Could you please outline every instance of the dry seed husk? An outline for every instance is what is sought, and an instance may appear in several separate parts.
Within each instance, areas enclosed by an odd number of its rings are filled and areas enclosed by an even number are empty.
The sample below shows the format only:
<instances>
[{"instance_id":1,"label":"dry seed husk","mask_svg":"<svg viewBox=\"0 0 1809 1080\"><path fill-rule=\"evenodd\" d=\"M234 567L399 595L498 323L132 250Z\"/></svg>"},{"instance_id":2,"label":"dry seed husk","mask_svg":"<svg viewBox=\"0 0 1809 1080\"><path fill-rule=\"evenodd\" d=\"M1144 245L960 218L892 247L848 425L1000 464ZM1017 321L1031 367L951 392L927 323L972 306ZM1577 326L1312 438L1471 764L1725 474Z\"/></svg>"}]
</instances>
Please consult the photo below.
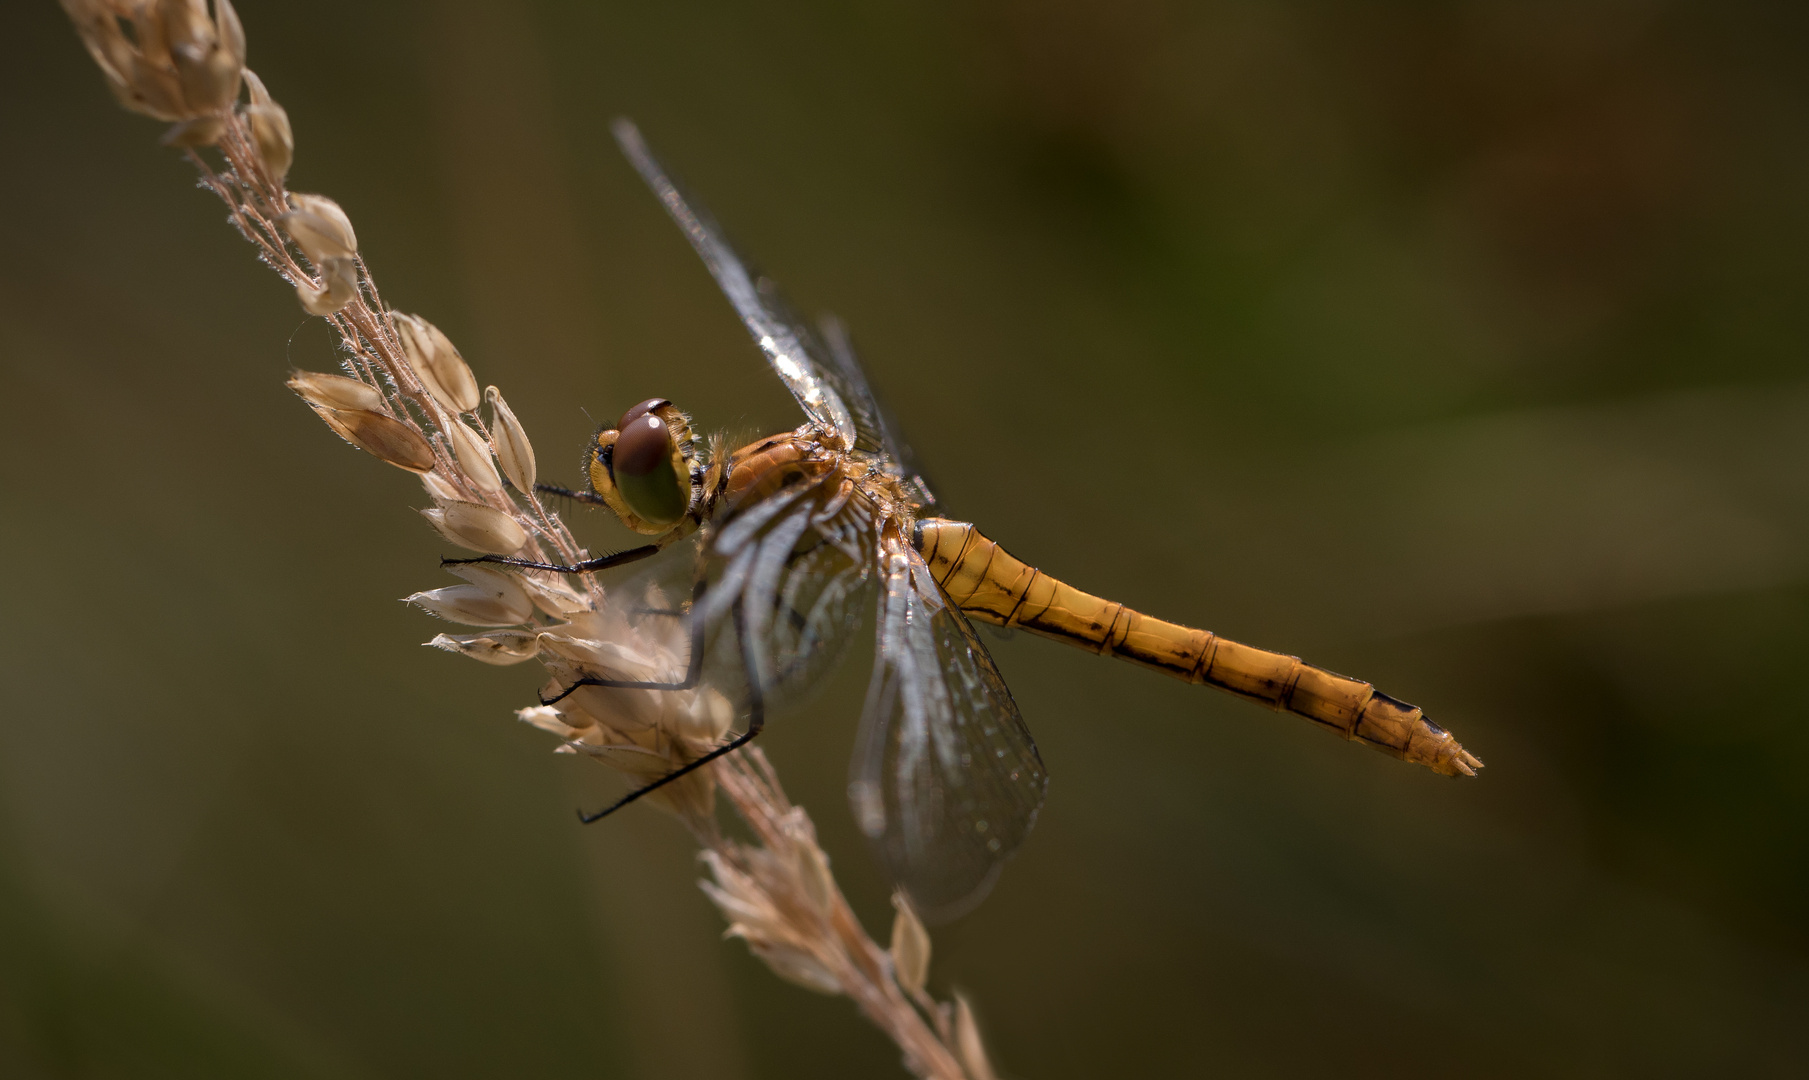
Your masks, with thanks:
<instances>
[{"instance_id":1,"label":"dry seed husk","mask_svg":"<svg viewBox=\"0 0 1809 1080\"><path fill-rule=\"evenodd\" d=\"M220 46L242 69L246 54L246 39L241 20L229 0L214 0L216 27Z\"/></svg>"},{"instance_id":2,"label":"dry seed husk","mask_svg":"<svg viewBox=\"0 0 1809 1080\"><path fill-rule=\"evenodd\" d=\"M680 710L672 722L672 728L681 737L713 744L724 737L735 718L735 710L726 697L714 690L706 687L695 694L688 708Z\"/></svg>"},{"instance_id":3,"label":"dry seed husk","mask_svg":"<svg viewBox=\"0 0 1809 1080\"><path fill-rule=\"evenodd\" d=\"M273 101L245 106L244 113L251 131L259 160L271 177L280 180L286 176L293 162L294 143L292 129L285 110Z\"/></svg>"},{"instance_id":4,"label":"dry seed husk","mask_svg":"<svg viewBox=\"0 0 1809 1080\"><path fill-rule=\"evenodd\" d=\"M186 4L179 1L164 6L170 58L187 105L196 112L213 112L228 106L238 95L244 56L244 35L230 3L218 3L219 25L206 19L204 6L197 4Z\"/></svg>"},{"instance_id":5,"label":"dry seed husk","mask_svg":"<svg viewBox=\"0 0 1809 1080\"><path fill-rule=\"evenodd\" d=\"M457 487L436 471L422 473L423 486L436 502L441 504L459 500L461 496Z\"/></svg>"},{"instance_id":6,"label":"dry seed husk","mask_svg":"<svg viewBox=\"0 0 1809 1080\"><path fill-rule=\"evenodd\" d=\"M330 260L349 257L355 253L355 248L333 222L322 216L304 211L292 211L279 216L278 221L311 262L318 266Z\"/></svg>"},{"instance_id":7,"label":"dry seed husk","mask_svg":"<svg viewBox=\"0 0 1809 1080\"><path fill-rule=\"evenodd\" d=\"M583 728L569 725L557 708L550 706L534 706L516 710L517 719L567 740ZM595 722L586 717L583 721L586 728Z\"/></svg>"},{"instance_id":8,"label":"dry seed husk","mask_svg":"<svg viewBox=\"0 0 1809 1080\"><path fill-rule=\"evenodd\" d=\"M492 462L489 449L467 425L455 418L447 427L447 433L460 466L475 488L486 495L502 490L502 482Z\"/></svg>"},{"instance_id":9,"label":"dry seed husk","mask_svg":"<svg viewBox=\"0 0 1809 1080\"><path fill-rule=\"evenodd\" d=\"M360 380L340 375L303 371L298 371L286 382L287 386L311 404L334 409L381 410L384 397L378 389Z\"/></svg>"},{"instance_id":10,"label":"dry seed husk","mask_svg":"<svg viewBox=\"0 0 1809 1080\"><path fill-rule=\"evenodd\" d=\"M518 580L535 606L545 614L563 620L575 614L589 609L589 601L560 580L543 578L533 573L523 573Z\"/></svg>"},{"instance_id":11,"label":"dry seed husk","mask_svg":"<svg viewBox=\"0 0 1809 1080\"><path fill-rule=\"evenodd\" d=\"M520 604L511 604L510 599L485 586L477 584L461 584L412 594L405 600L436 616L469 626L496 627L520 625L532 615L532 609L525 597L516 590Z\"/></svg>"},{"instance_id":12,"label":"dry seed husk","mask_svg":"<svg viewBox=\"0 0 1809 1080\"><path fill-rule=\"evenodd\" d=\"M826 914L830 909L835 890L833 879L828 866L827 857L814 841L814 837L806 836L799 838L795 846L799 878L802 890L818 914Z\"/></svg>"},{"instance_id":13,"label":"dry seed husk","mask_svg":"<svg viewBox=\"0 0 1809 1080\"><path fill-rule=\"evenodd\" d=\"M453 501L440 508L420 511L450 541L468 549L491 554L511 554L527 543L527 533L512 517L491 507L463 501Z\"/></svg>"},{"instance_id":14,"label":"dry seed husk","mask_svg":"<svg viewBox=\"0 0 1809 1080\"><path fill-rule=\"evenodd\" d=\"M914 993L923 991L931 958L931 943L928 933L907 897L901 892L895 892L891 901L897 912L892 930L890 948L896 980L902 988Z\"/></svg>"},{"instance_id":15,"label":"dry seed husk","mask_svg":"<svg viewBox=\"0 0 1809 1080\"><path fill-rule=\"evenodd\" d=\"M445 407L456 413L470 412L477 408L480 401L477 383L469 367L445 334L428 321L418 316L393 313L393 324L401 341L406 359L429 393Z\"/></svg>"},{"instance_id":16,"label":"dry seed husk","mask_svg":"<svg viewBox=\"0 0 1809 1080\"><path fill-rule=\"evenodd\" d=\"M310 214L327 222L331 228L330 240L346 249L345 254L355 253L359 244L348 215L334 200L320 195L304 193L290 193L288 197L292 211Z\"/></svg>"},{"instance_id":17,"label":"dry seed husk","mask_svg":"<svg viewBox=\"0 0 1809 1080\"><path fill-rule=\"evenodd\" d=\"M500 666L519 664L533 659L538 653L537 637L533 632L500 630L470 635L436 635L427 645L466 656L484 663Z\"/></svg>"},{"instance_id":18,"label":"dry seed husk","mask_svg":"<svg viewBox=\"0 0 1809 1080\"><path fill-rule=\"evenodd\" d=\"M160 140L163 145L184 148L195 148L214 145L225 129L226 121L221 115L199 117L177 123L167 130Z\"/></svg>"},{"instance_id":19,"label":"dry seed husk","mask_svg":"<svg viewBox=\"0 0 1809 1080\"><path fill-rule=\"evenodd\" d=\"M397 467L423 473L433 468L435 463L432 447L414 427L384 414L356 409L342 410L316 405L314 410L334 431L351 444Z\"/></svg>"},{"instance_id":20,"label":"dry seed husk","mask_svg":"<svg viewBox=\"0 0 1809 1080\"><path fill-rule=\"evenodd\" d=\"M533 616L534 606L527 592L523 587L523 577L513 570L492 564L478 563L467 563L445 566L448 572L491 594L497 602L519 616L513 623L525 622Z\"/></svg>"},{"instance_id":21,"label":"dry seed husk","mask_svg":"<svg viewBox=\"0 0 1809 1080\"><path fill-rule=\"evenodd\" d=\"M243 73L248 99L251 106L272 104L272 99L261 79L251 69L246 68Z\"/></svg>"},{"instance_id":22,"label":"dry seed husk","mask_svg":"<svg viewBox=\"0 0 1809 1080\"><path fill-rule=\"evenodd\" d=\"M484 392L493 410L492 434L497 460L503 472L517 489L525 493L532 493L537 479L537 467L533 449L522 426L507 404L497 387L489 385Z\"/></svg>"},{"instance_id":23,"label":"dry seed husk","mask_svg":"<svg viewBox=\"0 0 1809 1080\"><path fill-rule=\"evenodd\" d=\"M358 246L356 235L349 218L337 203L323 196L291 193L289 197L290 211L278 216L278 221L307 257L317 265L332 259L355 255Z\"/></svg>"},{"instance_id":24,"label":"dry seed husk","mask_svg":"<svg viewBox=\"0 0 1809 1080\"><path fill-rule=\"evenodd\" d=\"M965 996L957 992L955 996L956 1014L955 1019L956 1051L970 1080L999 1080L987 1056L971 1006Z\"/></svg>"},{"instance_id":25,"label":"dry seed husk","mask_svg":"<svg viewBox=\"0 0 1809 1080\"><path fill-rule=\"evenodd\" d=\"M305 310L314 315L325 316L335 314L351 303L358 296L357 267L352 258L330 258L320 265L322 285L317 287L304 278L296 286L298 298Z\"/></svg>"}]
</instances>

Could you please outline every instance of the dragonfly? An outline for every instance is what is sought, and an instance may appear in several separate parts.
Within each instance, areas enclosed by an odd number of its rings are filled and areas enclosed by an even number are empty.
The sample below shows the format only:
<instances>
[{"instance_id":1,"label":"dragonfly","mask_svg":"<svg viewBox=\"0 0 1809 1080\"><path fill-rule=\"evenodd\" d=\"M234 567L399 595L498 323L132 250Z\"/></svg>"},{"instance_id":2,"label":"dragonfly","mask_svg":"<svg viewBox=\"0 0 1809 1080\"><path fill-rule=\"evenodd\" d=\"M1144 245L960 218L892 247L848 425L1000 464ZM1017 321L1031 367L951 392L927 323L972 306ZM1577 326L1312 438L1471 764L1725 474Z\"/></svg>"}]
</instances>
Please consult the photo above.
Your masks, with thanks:
<instances>
[{"instance_id":1,"label":"dragonfly","mask_svg":"<svg viewBox=\"0 0 1809 1080\"><path fill-rule=\"evenodd\" d=\"M1048 775L1029 729L973 622L1020 629L1300 716L1340 736L1445 775L1473 775L1482 763L1416 707L1377 691L1366 682L1135 610L1080 590L1013 556L971 523L946 517L897 426L879 405L841 324L829 318L815 334L768 280L739 256L711 215L674 180L625 118L612 126L622 151L688 239L804 415L803 424L729 451L721 439L701 449L689 417L664 398L637 403L586 448L587 492L541 484L543 490L606 506L647 544L568 566L495 555L478 560L564 573L595 572L637 562L689 538L701 553L686 618L692 638L687 670L661 682L578 676L542 703L552 705L586 685L681 691L720 676L706 670L707 642L731 638L747 717L744 729L682 767L581 819L589 823L750 742L762 732L770 701L816 679L854 635L869 604L875 611L875 658L849 773L852 814L890 876L927 919L945 922L978 904L1031 831L1045 798Z\"/></svg>"}]
</instances>

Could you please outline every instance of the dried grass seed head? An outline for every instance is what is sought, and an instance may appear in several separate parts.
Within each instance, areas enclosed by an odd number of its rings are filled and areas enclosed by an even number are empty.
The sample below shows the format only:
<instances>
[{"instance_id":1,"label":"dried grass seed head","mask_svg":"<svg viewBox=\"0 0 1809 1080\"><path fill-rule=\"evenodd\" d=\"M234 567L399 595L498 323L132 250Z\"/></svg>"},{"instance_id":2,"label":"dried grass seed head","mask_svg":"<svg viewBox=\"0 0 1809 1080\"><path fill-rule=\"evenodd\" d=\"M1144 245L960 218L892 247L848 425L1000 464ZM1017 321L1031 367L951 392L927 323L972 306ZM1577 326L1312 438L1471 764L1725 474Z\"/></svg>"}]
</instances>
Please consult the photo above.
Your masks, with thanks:
<instances>
[{"instance_id":1,"label":"dried grass seed head","mask_svg":"<svg viewBox=\"0 0 1809 1080\"><path fill-rule=\"evenodd\" d=\"M273 100L261 78L251 69L247 67L243 71L243 75L248 103L253 106L271 104Z\"/></svg>"},{"instance_id":2,"label":"dried grass seed head","mask_svg":"<svg viewBox=\"0 0 1809 1080\"><path fill-rule=\"evenodd\" d=\"M320 265L330 260L349 257L356 254L358 247L356 235L348 216L335 201L321 195L290 193L289 200L291 211L277 217L284 229L313 264Z\"/></svg>"},{"instance_id":3,"label":"dried grass seed head","mask_svg":"<svg viewBox=\"0 0 1809 1080\"><path fill-rule=\"evenodd\" d=\"M426 645L471 658L480 662L497 666L509 666L533 660L538 653L537 635L530 631L497 630L485 633L465 635L438 634Z\"/></svg>"},{"instance_id":4,"label":"dried grass seed head","mask_svg":"<svg viewBox=\"0 0 1809 1080\"><path fill-rule=\"evenodd\" d=\"M521 425L496 386L489 386L484 390L493 412L492 437L497 460L503 473L516 488L525 493L532 493L537 479L537 466L533 448Z\"/></svg>"},{"instance_id":5,"label":"dried grass seed head","mask_svg":"<svg viewBox=\"0 0 1809 1080\"><path fill-rule=\"evenodd\" d=\"M892 902L896 912L891 935L890 948L895 978L901 987L912 993L922 992L925 986L931 958L931 943L927 930L917 915L907 895L902 890L893 893Z\"/></svg>"},{"instance_id":6,"label":"dried grass seed head","mask_svg":"<svg viewBox=\"0 0 1809 1080\"><path fill-rule=\"evenodd\" d=\"M963 1067L971 1080L998 1080L998 1074L991 1064L982 1039L972 1007L965 995L957 992L955 996L955 1049Z\"/></svg>"},{"instance_id":7,"label":"dried grass seed head","mask_svg":"<svg viewBox=\"0 0 1809 1080\"><path fill-rule=\"evenodd\" d=\"M581 612L591 610L592 605L589 599L575 590L559 577L540 577L534 571L521 574L518 581L527 593L534 606L547 615L560 620L567 620Z\"/></svg>"},{"instance_id":8,"label":"dried grass seed head","mask_svg":"<svg viewBox=\"0 0 1809 1080\"><path fill-rule=\"evenodd\" d=\"M831 995L843 992L841 980L810 945L818 938L801 934L780 906L764 878L761 863L770 857L769 851L742 848L738 851L748 868L736 865L717 851L706 851L701 855L713 878L699 885L730 923L724 937L741 937L756 956L763 960L777 976L804 988Z\"/></svg>"},{"instance_id":9,"label":"dried grass seed head","mask_svg":"<svg viewBox=\"0 0 1809 1080\"><path fill-rule=\"evenodd\" d=\"M237 95L245 56L244 30L229 0L215 0L213 17L209 17L204 0L61 0L117 99L127 108L166 121L183 121L224 110Z\"/></svg>"},{"instance_id":10,"label":"dried grass seed head","mask_svg":"<svg viewBox=\"0 0 1809 1080\"><path fill-rule=\"evenodd\" d=\"M485 505L462 501L449 501L442 507L420 511L446 539L462 547L489 554L510 555L521 549L527 543L528 533L509 515Z\"/></svg>"},{"instance_id":11,"label":"dried grass seed head","mask_svg":"<svg viewBox=\"0 0 1809 1080\"><path fill-rule=\"evenodd\" d=\"M327 425L349 443L393 465L411 471L424 473L434 467L435 459L431 445L414 427L385 414L359 409L337 409L317 404L312 406Z\"/></svg>"},{"instance_id":12,"label":"dried grass seed head","mask_svg":"<svg viewBox=\"0 0 1809 1080\"><path fill-rule=\"evenodd\" d=\"M447 426L447 435L462 471L476 489L485 494L491 494L502 490L502 482L492 462L489 448L470 427L455 417Z\"/></svg>"},{"instance_id":13,"label":"dried grass seed head","mask_svg":"<svg viewBox=\"0 0 1809 1080\"><path fill-rule=\"evenodd\" d=\"M496 567L479 564L464 564L446 567L454 575L465 579L466 583L413 594L405 600L439 617L471 626L496 627L522 625L534 616L534 607L516 575Z\"/></svg>"},{"instance_id":14,"label":"dried grass seed head","mask_svg":"<svg viewBox=\"0 0 1809 1080\"><path fill-rule=\"evenodd\" d=\"M455 413L473 412L480 403L478 385L468 365L446 335L430 322L418 316L391 312L391 323L402 346L406 361L427 390L442 406Z\"/></svg>"},{"instance_id":15,"label":"dried grass seed head","mask_svg":"<svg viewBox=\"0 0 1809 1080\"><path fill-rule=\"evenodd\" d=\"M349 257L327 259L319 265L321 276L318 286L304 278L296 286L297 296L302 306L310 315L325 316L335 314L350 304L358 296L358 273L355 260Z\"/></svg>"},{"instance_id":16,"label":"dried grass seed head","mask_svg":"<svg viewBox=\"0 0 1809 1080\"><path fill-rule=\"evenodd\" d=\"M310 404L339 410L352 409L370 411L382 410L384 403L383 396L377 388L360 380L340 375L296 370L285 384Z\"/></svg>"}]
</instances>

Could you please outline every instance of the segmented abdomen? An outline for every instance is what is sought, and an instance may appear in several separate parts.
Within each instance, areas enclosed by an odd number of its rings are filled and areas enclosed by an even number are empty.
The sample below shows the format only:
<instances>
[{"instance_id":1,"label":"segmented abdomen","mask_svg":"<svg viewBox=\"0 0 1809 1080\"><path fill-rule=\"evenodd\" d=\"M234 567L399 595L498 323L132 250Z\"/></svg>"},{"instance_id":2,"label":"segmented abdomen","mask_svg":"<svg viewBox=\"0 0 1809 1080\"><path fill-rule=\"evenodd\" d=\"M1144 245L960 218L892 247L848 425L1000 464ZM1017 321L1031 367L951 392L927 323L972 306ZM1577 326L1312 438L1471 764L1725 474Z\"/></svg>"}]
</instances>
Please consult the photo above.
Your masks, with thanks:
<instances>
[{"instance_id":1,"label":"segmented abdomen","mask_svg":"<svg viewBox=\"0 0 1809 1080\"><path fill-rule=\"evenodd\" d=\"M1294 657L1247 646L1204 631L1160 620L1076 589L1020 561L969 523L936 518L919 521L914 541L936 580L970 618L1025 630L1158 670L1191 683L1201 683L1305 718L1344 737L1446 775L1471 775L1483 764L1418 708L1376 691L1370 684L1309 665Z\"/></svg>"}]
</instances>

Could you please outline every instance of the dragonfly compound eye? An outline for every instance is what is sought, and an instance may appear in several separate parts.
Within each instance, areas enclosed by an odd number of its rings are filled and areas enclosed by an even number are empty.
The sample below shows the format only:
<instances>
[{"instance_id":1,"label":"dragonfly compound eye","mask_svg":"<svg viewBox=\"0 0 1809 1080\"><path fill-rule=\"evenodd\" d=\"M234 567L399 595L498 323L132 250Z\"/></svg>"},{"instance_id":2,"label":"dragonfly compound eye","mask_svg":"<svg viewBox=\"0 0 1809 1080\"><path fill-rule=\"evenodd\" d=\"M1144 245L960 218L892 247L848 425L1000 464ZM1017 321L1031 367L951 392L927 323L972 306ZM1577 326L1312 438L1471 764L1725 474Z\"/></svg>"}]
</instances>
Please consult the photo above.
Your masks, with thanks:
<instances>
[{"instance_id":1,"label":"dragonfly compound eye","mask_svg":"<svg viewBox=\"0 0 1809 1080\"><path fill-rule=\"evenodd\" d=\"M610 463L616 486L623 500L634 513L652 525L664 526L678 521L689 504L690 483L674 466L674 448L671 434L665 421L650 412L642 412L631 420L626 419L614 444Z\"/></svg>"},{"instance_id":2,"label":"dragonfly compound eye","mask_svg":"<svg viewBox=\"0 0 1809 1080\"><path fill-rule=\"evenodd\" d=\"M658 398L653 398L644 401L632 407L624 413L617 425L617 430L626 431L635 420L648 413L672 403L668 399Z\"/></svg>"}]
</instances>

